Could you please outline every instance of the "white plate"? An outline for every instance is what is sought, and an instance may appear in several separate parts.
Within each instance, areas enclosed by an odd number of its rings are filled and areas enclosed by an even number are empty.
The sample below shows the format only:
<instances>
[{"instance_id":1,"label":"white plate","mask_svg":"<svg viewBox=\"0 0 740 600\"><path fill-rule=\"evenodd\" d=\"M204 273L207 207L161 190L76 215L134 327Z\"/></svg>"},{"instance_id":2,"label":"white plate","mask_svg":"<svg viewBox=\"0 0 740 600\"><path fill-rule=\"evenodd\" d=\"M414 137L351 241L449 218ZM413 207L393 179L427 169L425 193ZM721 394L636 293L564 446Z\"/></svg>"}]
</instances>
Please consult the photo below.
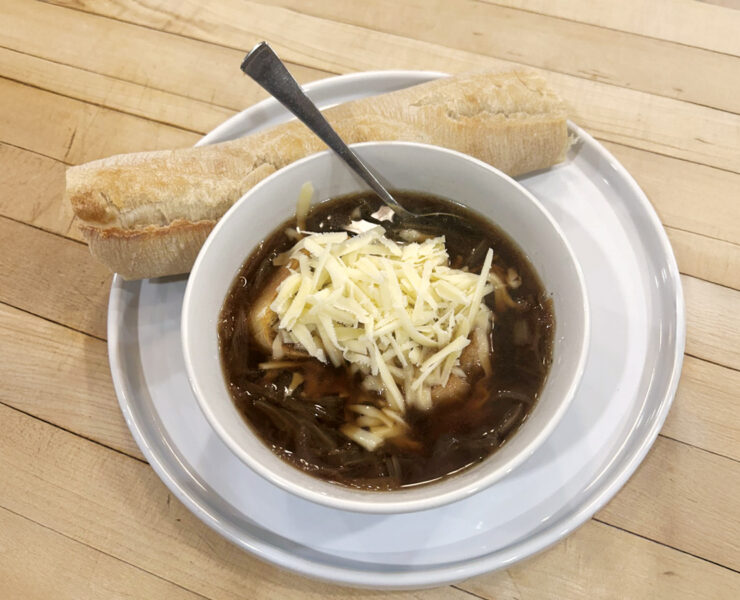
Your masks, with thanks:
<instances>
[{"instance_id":1,"label":"white plate","mask_svg":"<svg viewBox=\"0 0 740 600\"><path fill-rule=\"evenodd\" d=\"M592 339L584 379L573 404L547 442L527 462L493 487L456 504L422 512L394 516L362 515L323 507L284 493L248 469L218 439L199 410L186 379L180 343L180 315L185 277L126 282L116 276L111 291L108 326L111 371L123 414L140 448L164 483L199 518L238 545L264 559L305 575L350 585L380 588L406 588L446 584L510 565L548 547L585 522L616 493L638 466L656 437L670 407L678 381L684 346L684 306L677 267L668 240L650 203L624 168L595 140L572 124L577 141L564 164L519 180L544 203L564 231L583 267L592 314ZM305 86L321 106L397 89L439 77L439 73L394 71L356 74L328 79ZM288 118L284 110L269 99L232 118L203 139L203 143L231 139Z\"/></svg>"}]
</instances>

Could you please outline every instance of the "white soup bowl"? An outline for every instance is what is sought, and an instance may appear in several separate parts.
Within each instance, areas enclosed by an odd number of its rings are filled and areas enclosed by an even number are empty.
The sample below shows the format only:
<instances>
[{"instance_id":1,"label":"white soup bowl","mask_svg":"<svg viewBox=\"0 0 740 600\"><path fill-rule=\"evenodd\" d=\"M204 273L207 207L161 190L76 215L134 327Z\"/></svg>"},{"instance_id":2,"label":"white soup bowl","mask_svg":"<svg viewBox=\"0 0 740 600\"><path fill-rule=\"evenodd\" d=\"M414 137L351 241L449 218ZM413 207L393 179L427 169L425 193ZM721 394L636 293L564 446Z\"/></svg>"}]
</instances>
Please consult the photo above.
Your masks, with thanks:
<instances>
[{"instance_id":1,"label":"white soup bowl","mask_svg":"<svg viewBox=\"0 0 740 600\"><path fill-rule=\"evenodd\" d=\"M521 426L501 448L476 466L429 484L390 491L362 491L318 479L285 462L270 450L243 420L228 391L220 360L217 324L225 298L243 263L261 241L294 214L300 187L309 180L315 188L315 203L368 189L330 150L298 161L278 171L255 186L224 215L205 242L189 277L182 313L182 342L188 378L202 410L216 434L244 463L272 483L302 498L338 509L371 513L398 513L427 509L460 500L495 483L531 456L558 424L573 398L583 373L589 337L589 312L582 272L559 226L537 200L517 182L496 169L467 155L434 146L401 142L371 142L352 146L391 188L431 194L466 205L491 220L512 238L533 264L553 302L555 321L552 365L536 405Z\"/></svg>"}]
</instances>

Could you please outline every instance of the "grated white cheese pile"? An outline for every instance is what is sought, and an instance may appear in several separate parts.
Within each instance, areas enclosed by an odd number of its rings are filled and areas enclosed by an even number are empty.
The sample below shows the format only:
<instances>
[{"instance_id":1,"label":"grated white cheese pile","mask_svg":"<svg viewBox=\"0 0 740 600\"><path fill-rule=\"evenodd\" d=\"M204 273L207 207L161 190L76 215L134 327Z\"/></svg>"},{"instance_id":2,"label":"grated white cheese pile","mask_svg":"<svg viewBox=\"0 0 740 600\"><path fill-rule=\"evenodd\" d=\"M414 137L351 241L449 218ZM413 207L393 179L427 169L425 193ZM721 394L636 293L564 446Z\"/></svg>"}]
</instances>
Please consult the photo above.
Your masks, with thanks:
<instances>
[{"instance_id":1,"label":"grated white cheese pile","mask_svg":"<svg viewBox=\"0 0 740 600\"><path fill-rule=\"evenodd\" d=\"M481 299L493 290L488 277L493 255L489 248L480 275L451 268L443 236L416 243L398 244L387 238L382 226L353 237L344 232L307 234L291 251L292 272L279 286L277 295L270 307L279 317L278 335L283 343L298 344L315 358L338 366L347 361L363 373L365 385L383 393L389 409L401 416L409 404L427 410L431 405L431 387L444 386L459 363L460 354L469 343L469 335L476 326L486 326L492 315Z\"/></svg>"}]
</instances>

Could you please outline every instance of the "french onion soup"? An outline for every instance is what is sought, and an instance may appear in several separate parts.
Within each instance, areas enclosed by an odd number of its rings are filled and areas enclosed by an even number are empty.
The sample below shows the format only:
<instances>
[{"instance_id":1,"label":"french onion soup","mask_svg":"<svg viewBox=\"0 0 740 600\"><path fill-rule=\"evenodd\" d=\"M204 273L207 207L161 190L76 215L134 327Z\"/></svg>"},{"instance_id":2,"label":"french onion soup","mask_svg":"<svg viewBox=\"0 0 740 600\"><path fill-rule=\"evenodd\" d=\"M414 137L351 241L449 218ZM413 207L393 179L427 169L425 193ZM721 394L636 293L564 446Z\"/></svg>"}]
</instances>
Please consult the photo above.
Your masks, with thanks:
<instances>
[{"instance_id":1,"label":"french onion soup","mask_svg":"<svg viewBox=\"0 0 740 600\"><path fill-rule=\"evenodd\" d=\"M516 431L535 405L550 367L554 319L551 300L525 255L507 235L478 214L459 205L432 196L398 192L393 194L409 211L455 213L459 218L434 216L413 226L385 222L356 236L343 230L352 221L366 218L380 206L380 200L371 194L343 197L318 204L307 214L308 196L304 195L296 218L281 225L262 242L241 267L221 310L218 333L223 371L230 394L246 422L275 453L294 466L322 479L360 489L389 490L431 482L479 463L496 450Z\"/></svg>"}]
</instances>

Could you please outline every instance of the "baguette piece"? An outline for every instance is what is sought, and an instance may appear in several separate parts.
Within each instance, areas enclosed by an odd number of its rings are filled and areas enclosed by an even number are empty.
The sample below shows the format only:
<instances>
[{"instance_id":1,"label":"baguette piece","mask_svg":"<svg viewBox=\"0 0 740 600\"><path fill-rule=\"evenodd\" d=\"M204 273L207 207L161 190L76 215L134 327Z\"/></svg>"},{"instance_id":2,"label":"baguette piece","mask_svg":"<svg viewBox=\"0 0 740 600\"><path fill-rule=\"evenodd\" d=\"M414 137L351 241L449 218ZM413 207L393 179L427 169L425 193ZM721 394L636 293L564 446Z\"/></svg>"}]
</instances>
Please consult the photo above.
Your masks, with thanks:
<instances>
[{"instance_id":1,"label":"baguette piece","mask_svg":"<svg viewBox=\"0 0 740 600\"><path fill-rule=\"evenodd\" d=\"M326 149L323 143L300 122L292 121L237 140L202 147L118 155L67 169L66 196L80 221L93 256L128 280L189 272L205 237L225 211L252 186L277 170L305 156ZM324 114L346 142L397 140L421 142L447 147L474 156L513 176L548 167L564 159L568 146L566 114L562 101L538 74L528 71L471 74L441 79L382 95L358 100L327 109Z\"/></svg>"}]
</instances>

